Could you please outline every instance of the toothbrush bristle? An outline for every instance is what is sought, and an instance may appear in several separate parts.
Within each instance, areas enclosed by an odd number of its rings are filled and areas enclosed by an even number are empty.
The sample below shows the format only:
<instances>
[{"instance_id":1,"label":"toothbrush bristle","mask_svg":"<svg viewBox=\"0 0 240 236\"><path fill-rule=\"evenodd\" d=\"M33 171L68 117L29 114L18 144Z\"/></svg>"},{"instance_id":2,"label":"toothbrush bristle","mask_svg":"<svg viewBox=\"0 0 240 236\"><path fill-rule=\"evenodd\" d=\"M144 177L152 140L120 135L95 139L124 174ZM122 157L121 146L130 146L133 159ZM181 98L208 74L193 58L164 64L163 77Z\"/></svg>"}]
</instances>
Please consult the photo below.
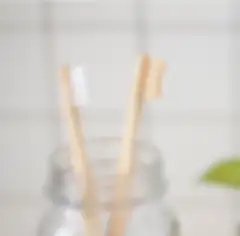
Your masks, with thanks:
<instances>
[{"instance_id":1,"label":"toothbrush bristle","mask_svg":"<svg viewBox=\"0 0 240 236\"><path fill-rule=\"evenodd\" d=\"M72 70L71 71L71 83L72 89L74 96L74 102L75 106L80 107L88 105L89 99L88 91L86 83L86 78L84 75L84 73L82 67L77 67Z\"/></svg>"},{"instance_id":2,"label":"toothbrush bristle","mask_svg":"<svg viewBox=\"0 0 240 236\"><path fill-rule=\"evenodd\" d=\"M160 60L154 60L151 62L151 66L149 75L146 82L145 97L146 100L152 100L157 98L161 96L162 94L162 78L166 68L166 63Z\"/></svg>"}]
</instances>

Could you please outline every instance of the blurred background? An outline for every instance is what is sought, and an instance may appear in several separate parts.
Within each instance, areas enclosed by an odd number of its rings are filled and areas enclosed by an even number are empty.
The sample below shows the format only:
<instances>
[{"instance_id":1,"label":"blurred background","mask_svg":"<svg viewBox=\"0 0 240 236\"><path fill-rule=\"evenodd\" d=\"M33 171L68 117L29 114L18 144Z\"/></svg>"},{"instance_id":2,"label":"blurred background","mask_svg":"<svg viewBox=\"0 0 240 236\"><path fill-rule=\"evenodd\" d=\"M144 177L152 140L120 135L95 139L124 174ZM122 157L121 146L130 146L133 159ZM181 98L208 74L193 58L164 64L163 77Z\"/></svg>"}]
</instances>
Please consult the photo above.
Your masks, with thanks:
<instances>
[{"instance_id":1,"label":"blurred background","mask_svg":"<svg viewBox=\"0 0 240 236\"><path fill-rule=\"evenodd\" d=\"M91 94L91 104L85 115L89 125L104 122L110 125L121 125L123 113L137 55L142 51L148 51L151 56L165 60L168 66L163 85L163 98L151 105L146 111L145 122L150 127L146 135L161 151L166 168L166 175L168 179L168 200L178 214L183 236L228 236L233 235L234 222L237 212L237 197L230 191L205 186L198 181L199 176L212 163L222 157L240 152L240 108L238 92L240 87L239 68L240 33L239 28L239 2L234 0L76 0L1 0L0 5L0 226L0 235L8 236L23 235L34 235L34 230L45 205L42 189L46 175L46 168L49 155L61 142L60 122L58 109L57 70L62 63L82 64L88 77Z\"/></svg>"}]
</instances>

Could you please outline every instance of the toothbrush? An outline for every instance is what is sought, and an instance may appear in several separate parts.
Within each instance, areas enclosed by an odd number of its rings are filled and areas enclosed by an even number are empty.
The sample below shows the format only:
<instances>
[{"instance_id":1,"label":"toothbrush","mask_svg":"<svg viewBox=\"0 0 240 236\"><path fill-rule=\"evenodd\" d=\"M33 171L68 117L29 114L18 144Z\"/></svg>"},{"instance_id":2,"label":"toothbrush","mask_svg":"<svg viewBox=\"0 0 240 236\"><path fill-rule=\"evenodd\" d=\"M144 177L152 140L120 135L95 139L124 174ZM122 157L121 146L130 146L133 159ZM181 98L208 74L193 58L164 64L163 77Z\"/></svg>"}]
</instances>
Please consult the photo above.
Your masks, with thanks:
<instances>
[{"instance_id":1,"label":"toothbrush","mask_svg":"<svg viewBox=\"0 0 240 236\"><path fill-rule=\"evenodd\" d=\"M60 69L60 81L61 103L62 112L65 118L69 139L71 158L70 160L78 182L80 180L83 187L83 197L82 195L83 203L83 214L85 229L86 236L95 236L100 235L101 230L99 209L99 205L96 193L95 183L91 172L90 167L87 161L86 154L84 148L84 139L81 124L81 118L77 107L83 104L79 104L84 100L87 100L81 95L86 95L86 92L84 92L84 87L81 92L81 85L84 85L81 76L80 69L76 71L75 76L70 82L70 71L68 66L62 66ZM74 87L74 97L72 94L71 81Z\"/></svg>"},{"instance_id":2,"label":"toothbrush","mask_svg":"<svg viewBox=\"0 0 240 236\"><path fill-rule=\"evenodd\" d=\"M143 101L153 99L160 95L160 90L156 88L156 85L159 85L159 81L162 77L164 66L163 62L157 61L152 61L151 63L149 58L146 54L139 57L136 74L134 81L129 104L129 109L127 115L125 131L122 143L121 155L119 160L116 178L116 182L113 203L113 208L110 216L107 235L110 236L120 236L124 235L127 218L130 213L129 205L125 205L130 203L130 198L131 181L133 173L134 157L134 138L136 133L142 107ZM150 63L151 65L151 71L150 68ZM124 204L123 206L119 203Z\"/></svg>"}]
</instances>

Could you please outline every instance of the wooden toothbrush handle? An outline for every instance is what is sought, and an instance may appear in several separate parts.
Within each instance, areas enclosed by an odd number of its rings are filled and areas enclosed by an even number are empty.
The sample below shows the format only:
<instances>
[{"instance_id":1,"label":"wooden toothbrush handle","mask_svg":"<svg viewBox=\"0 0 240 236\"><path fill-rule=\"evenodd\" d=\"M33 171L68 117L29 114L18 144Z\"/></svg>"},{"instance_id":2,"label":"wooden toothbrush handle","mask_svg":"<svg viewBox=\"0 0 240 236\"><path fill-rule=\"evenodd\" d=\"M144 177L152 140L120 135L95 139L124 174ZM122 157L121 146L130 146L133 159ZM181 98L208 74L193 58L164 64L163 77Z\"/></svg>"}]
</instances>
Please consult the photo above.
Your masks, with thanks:
<instances>
[{"instance_id":1,"label":"wooden toothbrush handle","mask_svg":"<svg viewBox=\"0 0 240 236\"><path fill-rule=\"evenodd\" d=\"M71 156L71 161L77 180L82 183L83 189L83 194L82 198L84 203L83 212L85 228L86 236L99 236L101 232L100 216L99 211L99 205L96 193L96 189L94 179L89 165L87 161L85 152L84 147L84 139L81 124L81 119L78 109L72 105L73 103L70 84L69 71L68 67L61 67L60 85L62 102L61 102L63 114L65 118L67 126L67 130L69 135L69 140Z\"/></svg>"},{"instance_id":2,"label":"wooden toothbrush handle","mask_svg":"<svg viewBox=\"0 0 240 236\"><path fill-rule=\"evenodd\" d=\"M128 217L131 211L130 207L131 193L131 182L133 173L134 159L134 139L139 121L142 106L144 95L144 89L146 84L146 80L148 76L149 66L149 59L147 55L142 55L139 60L131 94L128 113L127 111L126 125L122 143L121 155L120 155L117 172L115 190L113 204L113 209L109 219L108 236L121 236L124 234Z\"/></svg>"}]
</instances>

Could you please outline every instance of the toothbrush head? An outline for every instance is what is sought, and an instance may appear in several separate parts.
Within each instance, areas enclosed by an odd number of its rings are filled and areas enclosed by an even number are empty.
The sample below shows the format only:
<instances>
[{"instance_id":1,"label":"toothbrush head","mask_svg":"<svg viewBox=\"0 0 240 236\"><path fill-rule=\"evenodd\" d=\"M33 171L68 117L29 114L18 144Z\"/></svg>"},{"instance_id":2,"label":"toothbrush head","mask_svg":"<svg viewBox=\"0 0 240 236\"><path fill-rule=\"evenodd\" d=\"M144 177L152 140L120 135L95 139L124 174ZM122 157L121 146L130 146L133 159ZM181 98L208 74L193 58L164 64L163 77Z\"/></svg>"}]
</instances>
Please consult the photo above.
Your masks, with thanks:
<instances>
[{"instance_id":1,"label":"toothbrush head","mask_svg":"<svg viewBox=\"0 0 240 236\"><path fill-rule=\"evenodd\" d=\"M161 96L162 94L162 81L163 75L166 69L166 63L161 60L152 60L151 63L149 74L149 75L146 82L145 93L145 99L148 100L152 100L157 98Z\"/></svg>"},{"instance_id":2,"label":"toothbrush head","mask_svg":"<svg viewBox=\"0 0 240 236\"><path fill-rule=\"evenodd\" d=\"M81 107L86 106L89 102L89 96L86 79L84 72L82 67L78 66L71 70L71 75L70 73L71 81L71 88L73 92L74 105L77 107Z\"/></svg>"}]
</instances>

